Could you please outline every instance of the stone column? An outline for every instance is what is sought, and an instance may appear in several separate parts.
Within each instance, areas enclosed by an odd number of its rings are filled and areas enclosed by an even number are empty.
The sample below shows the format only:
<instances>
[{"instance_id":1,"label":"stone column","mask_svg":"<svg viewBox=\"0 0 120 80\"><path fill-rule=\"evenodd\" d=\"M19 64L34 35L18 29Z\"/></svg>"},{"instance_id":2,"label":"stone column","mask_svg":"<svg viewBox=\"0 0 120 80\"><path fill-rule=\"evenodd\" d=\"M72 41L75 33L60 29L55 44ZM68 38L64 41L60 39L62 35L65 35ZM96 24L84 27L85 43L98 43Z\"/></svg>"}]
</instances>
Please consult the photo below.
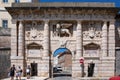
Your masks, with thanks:
<instances>
[{"instance_id":1,"label":"stone column","mask_svg":"<svg viewBox=\"0 0 120 80\"><path fill-rule=\"evenodd\" d=\"M42 70L38 71L38 76L46 78L50 77L49 76L49 53L50 55L49 48L50 45L49 44L50 39L48 38L50 38L49 34L50 36L49 31L49 22L50 21L46 20L44 22L44 45L43 43L44 47L44 51L41 63L43 64L38 65L41 67L38 67Z\"/></svg>"},{"instance_id":2,"label":"stone column","mask_svg":"<svg viewBox=\"0 0 120 80\"><path fill-rule=\"evenodd\" d=\"M102 47L101 45L102 51L102 57L107 57L107 21L105 21L102 28L102 34L103 32L102 37Z\"/></svg>"},{"instance_id":3,"label":"stone column","mask_svg":"<svg viewBox=\"0 0 120 80\"><path fill-rule=\"evenodd\" d=\"M19 24L18 29L19 27L18 38L18 56L19 56L23 57L24 51L24 29L22 21L20 21Z\"/></svg>"},{"instance_id":4,"label":"stone column","mask_svg":"<svg viewBox=\"0 0 120 80\"><path fill-rule=\"evenodd\" d=\"M109 28L108 27L108 32L107 31L107 24L105 21L103 28L103 33L102 40L103 38L102 44L103 46L102 47L103 55L101 60L101 64L102 62L100 69L99 67L100 72L99 70L100 74L100 76L105 77L106 76L110 76L114 75L115 71L114 73L115 67L115 29L114 22L110 21ZM107 32L108 34L107 36Z\"/></svg>"},{"instance_id":5,"label":"stone column","mask_svg":"<svg viewBox=\"0 0 120 80\"><path fill-rule=\"evenodd\" d=\"M76 58L79 59L80 59L80 58L82 55L82 26L81 21L76 21L78 22L77 25L77 32L76 36L77 34L76 39L77 37L76 44Z\"/></svg>"},{"instance_id":6,"label":"stone column","mask_svg":"<svg viewBox=\"0 0 120 80\"><path fill-rule=\"evenodd\" d=\"M49 53L49 39L50 41L49 36L49 24L48 26L49 21L47 20L45 20L44 27L44 52L43 56L46 57L48 57Z\"/></svg>"},{"instance_id":7,"label":"stone column","mask_svg":"<svg viewBox=\"0 0 120 80\"><path fill-rule=\"evenodd\" d=\"M81 73L82 68L81 68L79 60L80 60L80 57L82 57L82 28L81 21L77 21L77 28L76 26L77 30L76 36L77 34L76 39L76 53L75 58L76 59L72 60L72 77L81 77L82 75L82 71Z\"/></svg>"},{"instance_id":8,"label":"stone column","mask_svg":"<svg viewBox=\"0 0 120 80\"><path fill-rule=\"evenodd\" d=\"M17 30L16 21L14 20L12 20L12 24L11 33L11 59L17 56Z\"/></svg>"},{"instance_id":9,"label":"stone column","mask_svg":"<svg viewBox=\"0 0 120 80\"><path fill-rule=\"evenodd\" d=\"M109 57L115 57L115 22L114 21L110 21L109 30L109 55L108 53Z\"/></svg>"}]
</instances>

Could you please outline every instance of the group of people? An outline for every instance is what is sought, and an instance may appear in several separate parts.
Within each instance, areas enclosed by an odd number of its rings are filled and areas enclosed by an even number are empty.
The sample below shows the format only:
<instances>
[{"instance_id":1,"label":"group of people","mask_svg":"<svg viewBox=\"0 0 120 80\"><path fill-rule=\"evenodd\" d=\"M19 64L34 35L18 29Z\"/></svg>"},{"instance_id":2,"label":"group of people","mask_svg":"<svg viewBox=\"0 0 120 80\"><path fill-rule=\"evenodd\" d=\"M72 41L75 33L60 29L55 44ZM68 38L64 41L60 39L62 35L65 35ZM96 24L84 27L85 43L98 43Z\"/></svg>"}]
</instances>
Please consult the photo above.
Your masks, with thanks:
<instances>
[{"instance_id":1,"label":"group of people","mask_svg":"<svg viewBox=\"0 0 120 80\"><path fill-rule=\"evenodd\" d=\"M22 72L23 72L20 66L16 67L15 66L14 64L12 67L10 67L9 71L8 76L11 77L11 80L15 80L14 79L15 76L17 80L21 80ZM30 66L27 66L26 71L27 80L28 79L30 79L31 71L31 70Z\"/></svg>"},{"instance_id":2,"label":"group of people","mask_svg":"<svg viewBox=\"0 0 120 80\"><path fill-rule=\"evenodd\" d=\"M8 75L9 76L11 77L11 80L14 80L14 77L15 75L17 80L21 80L22 70L20 66L19 66L16 68L14 64L12 67L10 67Z\"/></svg>"}]
</instances>

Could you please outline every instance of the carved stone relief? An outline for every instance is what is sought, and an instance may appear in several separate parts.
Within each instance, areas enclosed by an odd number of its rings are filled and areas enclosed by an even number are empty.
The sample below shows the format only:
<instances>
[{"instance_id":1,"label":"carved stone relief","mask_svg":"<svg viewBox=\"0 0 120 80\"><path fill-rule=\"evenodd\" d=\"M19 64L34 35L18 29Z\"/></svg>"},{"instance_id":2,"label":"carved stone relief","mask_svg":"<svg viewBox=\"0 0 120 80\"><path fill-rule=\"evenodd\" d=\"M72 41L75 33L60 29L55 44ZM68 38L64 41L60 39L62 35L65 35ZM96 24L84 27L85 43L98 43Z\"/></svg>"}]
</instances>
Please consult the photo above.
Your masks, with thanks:
<instances>
[{"instance_id":1,"label":"carved stone relief","mask_svg":"<svg viewBox=\"0 0 120 80\"><path fill-rule=\"evenodd\" d=\"M43 30L42 30L39 28L43 26L41 25L35 25L37 24L33 25L34 24L30 25L29 24L28 30L25 31L25 36L26 40L34 40L38 39L43 38ZM26 27L27 27L27 26L26 25Z\"/></svg>"},{"instance_id":2,"label":"carved stone relief","mask_svg":"<svg viewBox=\"0 0 120 80\"><path fill-rule=\"evenodd\" d=\"M53 26L53 37L71 37L72 36L72 32L74 32L70 29L73 28L72 24L68 24L64 23L63 24L57 23L57 24Z\"/></svg>"},{"instance_id":3,"label":"carved stone relief","mask_svg":"<svg viewBox=\"0 0 120 80\"><path fill-rule=\"evenodd\" d=\"M100 22L88 22L84 24L83 22L83 39L98 39L102 38L102 23Z\"/></svg>"},{"instance_id":4,"label":"carved stone relief","mask_svg":"<svg viewBox=\"0 0 120 80\"><path fill-rule=\"evenodd\" d=\"M60 39L59 40L60 45L59 43L60 47L64 47L65 48L67 44L67 41L69 40L63 40L62 38Z\"/></svg>"},{"instance_id":5,"label":"carved stone relief","mask_svg":"<svg viewBox=\"0 0 120 80\"><path fill-rule=\"evenodd\" d=\"M27 49L28 53L27 51L27 57L42 57L43 53L43 46L36 43L30 43L27 47Z\"/></svg>"},{"instance_id":6,"label":"carved stone relief","mask_svg":"<svg viewBox=\"0 0 120 80\"><path fill-rule=\"evenodd\" d=\"M84 57L99 57L100 53L100 45L93 43L91 43L84 46L84 48L83 52L85 53L83 53Z\"/></svg>"}]
</instances>

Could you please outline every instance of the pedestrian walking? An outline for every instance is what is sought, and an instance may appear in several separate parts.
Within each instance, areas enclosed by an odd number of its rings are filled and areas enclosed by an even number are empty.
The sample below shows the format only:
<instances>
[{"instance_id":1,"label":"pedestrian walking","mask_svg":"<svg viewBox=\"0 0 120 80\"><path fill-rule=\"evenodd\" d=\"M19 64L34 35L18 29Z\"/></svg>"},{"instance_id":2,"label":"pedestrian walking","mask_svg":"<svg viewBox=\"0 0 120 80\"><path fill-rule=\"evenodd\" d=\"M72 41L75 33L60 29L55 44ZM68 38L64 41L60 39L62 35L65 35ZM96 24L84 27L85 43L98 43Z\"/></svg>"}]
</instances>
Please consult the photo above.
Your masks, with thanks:
<instances>
[{"instance_id":1,"label":"pedestrian walking","mask_svg":"<svg viewBox=\"0 0 120 80\"><path fill-rule=\"evenodd\" d=\"M31 71L31 69L29 65L28 65L26 69L27 80L28 79L30 79Z\"/></svg>"},{"instance_id":2,"label":"pedestrian walking","mask_svg":"<svg viewBox=\"0 0 120 80\"><path fill-rule=\"evenodd\" d=\"M94 71L95 62L94 64L92 60L91 60L89 64L88 62L88 77L93 77Z\"/></svg>"},{"instance_id":3,"label":"pedestrian walking","mask_svg":"<svg viewBox=\"0 0 120 80\"><path fill-rule=\"evenodd\" d=\"M16 69L16 78L17 80L21 80L22 72L22 70L20 66Z\"/></svg>"},{"instance_id":4,"label":"pedestrian walking","mask_svg":"<svg viewBox=\"0 0 120 80\"><path fill-rule=\"evenodd\" d=\"M14 80L15 73L16 67L15 69L15 65L14 65L10 68L9 73L9 74L11 78L11 80Z\"/></svg>"}]
</instances>

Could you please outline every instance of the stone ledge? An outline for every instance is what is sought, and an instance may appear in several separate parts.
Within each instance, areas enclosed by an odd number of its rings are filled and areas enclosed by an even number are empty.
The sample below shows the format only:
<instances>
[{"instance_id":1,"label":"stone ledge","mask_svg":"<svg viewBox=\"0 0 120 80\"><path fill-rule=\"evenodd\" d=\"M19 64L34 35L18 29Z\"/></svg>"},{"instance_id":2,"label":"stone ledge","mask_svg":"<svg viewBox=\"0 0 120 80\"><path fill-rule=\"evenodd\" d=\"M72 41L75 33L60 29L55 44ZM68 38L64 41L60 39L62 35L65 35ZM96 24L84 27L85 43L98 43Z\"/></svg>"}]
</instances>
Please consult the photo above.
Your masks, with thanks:
<instances>
[{"instance_id":1,"label":"stone ledge","mask_svg":"<svg viewBox=\"0 0 120 80\"><path fill-rule=\"evenodd\" d=\"M101 60L115 60L115 57L102 57Z\"/></svg>"},{"instance_id":2,"label":"stone ledge","mask_svg":"<svg viewBox=\"0 0 120 80\"><path fill-rule=\"evenodd\" d=\"M11 60L18 60L23 59L23 56L11 56Z\"/></svg>"},{"instance_id":3,"label":"stone ledge","mask_svg":"<svg viewBox=\"0 0 120 80\"><path fill-rule=\"evenodd\" d=\"M14 3L13 2L12 7L115 7L115 4L113 3L108 3L94 2L90 3L92 2L51 2L45 3L41 2L43 3Z\"/></svg>"}]
</instances>

